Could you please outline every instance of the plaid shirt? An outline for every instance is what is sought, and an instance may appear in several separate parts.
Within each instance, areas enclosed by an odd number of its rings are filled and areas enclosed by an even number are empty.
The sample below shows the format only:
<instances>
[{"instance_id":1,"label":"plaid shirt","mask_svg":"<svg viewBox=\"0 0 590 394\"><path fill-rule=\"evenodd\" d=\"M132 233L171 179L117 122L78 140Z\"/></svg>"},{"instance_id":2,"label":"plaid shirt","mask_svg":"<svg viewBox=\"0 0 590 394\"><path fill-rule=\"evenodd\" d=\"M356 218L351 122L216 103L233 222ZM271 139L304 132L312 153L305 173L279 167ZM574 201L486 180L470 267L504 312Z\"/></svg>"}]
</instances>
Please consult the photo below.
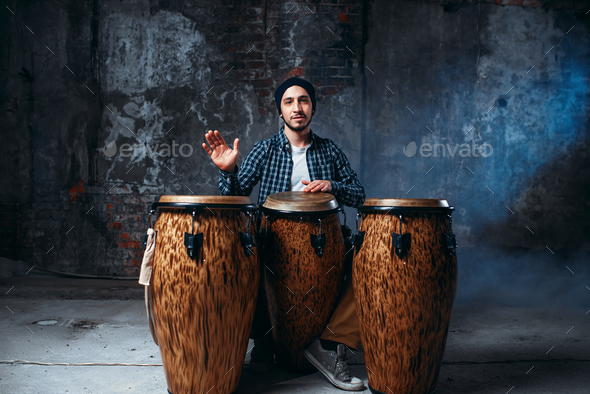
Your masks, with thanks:
<instances>
[{"instance_id":1,"label":"plaid shirt","mask_svg":"<svg viewBox=\"0 0 590 394\"><path fill-rule=\"evenodd\" d=\"M230 174L220 170L219 190L221 195L232 195L249 196L254 186L261 180L258 204L262 206L268 196L275 193L289 191L293 165L292 156L289 149L290 144L282 126L278 134L269 139L257 142L242 163L236 174ZM306 157L310 180L329 180L332 184L332 193L340 204L358 208L362 205L365 199L365 192L347 158L340 148L331 140L322 138L311 132L312 144L307 152Z\"/></svg>"}]
</instances>

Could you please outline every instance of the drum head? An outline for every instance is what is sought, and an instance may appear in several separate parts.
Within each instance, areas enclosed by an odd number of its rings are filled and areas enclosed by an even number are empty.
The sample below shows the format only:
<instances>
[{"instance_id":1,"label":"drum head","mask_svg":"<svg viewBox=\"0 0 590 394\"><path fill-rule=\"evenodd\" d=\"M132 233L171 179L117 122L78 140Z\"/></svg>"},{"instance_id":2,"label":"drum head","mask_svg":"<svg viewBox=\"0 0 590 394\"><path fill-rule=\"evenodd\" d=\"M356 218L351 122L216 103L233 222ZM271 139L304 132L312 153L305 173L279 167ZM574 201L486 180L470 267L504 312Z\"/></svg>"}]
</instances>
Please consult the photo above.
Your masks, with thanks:
<instances>
[{"instance_id":1,"label":"drum head","mask_svg":"<svg viewBox=\"0 0 590 394\"><path fill-rule=\"evenodd\" d=\"M339 205L335 197L329 193L314 193L299 191L287 192L276 193L268 196L263 206L263 210L268 211L274 211L284 213L320 213L336 211L340 209Z\"/></svg>"},{"instance_id":2,"label":"drum head","mask_svg":"<svg viewBox=\"0 0 590 394\"><path fill-rule=\"evenodd\" d=\"M158 202L153 204L152 209L159 208L174 208L197 207L240 209L243 208L254 208L254 206L251 202L249 197L245 196L227 196L205 195L165 195L160 198Z\"/></svg>"},{"instance_id":3,"label":"drum head","mask_svg":"<svg viewBox=\"0 0 590 394\"><path fill-rule=\"evenodd\" d=\"M415 210L453 210L446 200L438 199L389 199L367 198L362 207L358 209L363 212L374 211L386 211Z\"/></svg>"}]
</instances>

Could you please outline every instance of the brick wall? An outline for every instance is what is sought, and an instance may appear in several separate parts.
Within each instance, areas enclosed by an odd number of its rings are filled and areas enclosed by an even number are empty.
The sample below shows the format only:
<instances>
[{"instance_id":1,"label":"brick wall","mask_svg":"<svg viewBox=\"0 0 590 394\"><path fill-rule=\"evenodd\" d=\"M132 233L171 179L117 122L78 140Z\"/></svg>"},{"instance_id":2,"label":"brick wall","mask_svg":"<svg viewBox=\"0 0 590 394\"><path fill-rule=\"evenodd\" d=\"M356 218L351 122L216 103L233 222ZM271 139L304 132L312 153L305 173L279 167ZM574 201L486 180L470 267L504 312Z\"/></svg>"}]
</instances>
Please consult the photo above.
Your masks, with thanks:
<instances>
[{"instance_id":1,"label":"brick wall","mask_svg":"<svg viewBox=\"0 0 590 394\"><path fill-rule=\"evenodd\" d=\"M118 3L105 0L77 6L84 17L79 19L68 5L54 5L50 15L48 5L13 1L8 4L16 16L6 13L1 16L2 28L10 37L11 58L2 74L3 80L9 80L10 91L4 101L15 108L30 108L17 113L13 129L25 135L31 132L37 137L18 148L36 158L28 171L37 178L20 183L35 190L20 198L9 197L15 193L4 193L1 201L0 255L48 268L75 273L128 276L138 274L150 204L162 194L189 194L177 176L173 176L165 170L158 175L167 181L153 187L146 184L142 178L126 178L128 167L108 179L100 165L102 145L107 131L105 103L130 98L116 90L102 91L99 79L102 47L110 44L99 40L95 24L98 10L111 9L119 13ZM212 86L241 86L254 92L258 104L251 114L257 127L245 142L251 143L276 133L277 123L274 90L288 76L302 76L317 86L318 101L327 101L346 91L360 104L362 78L378 71L364 67L363 58L367 16L374 1L327 0L308 2L289 2L277 0L255 0L234 5L233 1L195 2L146 0L148 14L154 16L164 12L182 15L193 22L196 30L204 36L209 50L206 54L207 82L196 80L168 92L161 88L146 89L145 95L155 101L188 92L172 105L182 119L165 125L159 132L164 133L174 124L183 137L192 136L201 116L195 112L185 113L190 101ZM528 6L584 11L589 9L590 1L485 0L481 2L513 6ZM216 194L216 173L213 169L203 175L190 178L197 194ZM69 19L88 21L89 34L75 41L70 41L66 21L55 22L60 15L69 15ZM44 128L37 125L48 116L40 103L51 109L55 97L74 97L58 110L63 112ZM19 74L25 64L36 78L32 89L13 88L22 85ZM472 1L422 1L440 5L471 5ZM82 122L88 113L96 119L96 113L103 113L101 121ZM86 60L77 67L72 66L72 57L91 60L90 65ZM230 116L234 108L216 109L218 115ZM49 155L42 152L43 146L52 144L56 147ZM60 53L55 42L61 42L71 56ZM36 83L52 93L39 95ZM25 26L33 28L37 34L29 36ZM85 101L88 109L79 110L76 106ZM69 64L76 73L74 78L65 67ZM54 57L46 50L46 45L57 52ZM148 168L150 161L139 164ZM29 66L24 59L34 59ZM21 186L11 184L9 188L16 189ZM91 94L86 84L96 91ZM131 68L135 59L128 59ZM53 33L41 34L45 30Z\"/></svg>"}]
</instances>

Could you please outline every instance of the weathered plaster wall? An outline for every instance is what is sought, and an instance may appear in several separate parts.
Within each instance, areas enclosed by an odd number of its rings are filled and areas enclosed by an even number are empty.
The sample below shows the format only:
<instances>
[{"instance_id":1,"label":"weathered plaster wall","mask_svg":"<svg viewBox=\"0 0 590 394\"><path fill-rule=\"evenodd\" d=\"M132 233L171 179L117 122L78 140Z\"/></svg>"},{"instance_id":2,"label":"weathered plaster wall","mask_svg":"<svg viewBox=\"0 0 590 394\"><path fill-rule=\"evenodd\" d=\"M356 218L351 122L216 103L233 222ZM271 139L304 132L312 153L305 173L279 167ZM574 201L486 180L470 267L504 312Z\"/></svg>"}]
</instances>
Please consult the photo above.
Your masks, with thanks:
<instances>
[{"instance_id":1,"label":"weathered plaster wall","mask_svg":"<svg viewBox=\"0 0 590 394\"><path fill-rule=\"evenodd\" d=\"M411 198L446 198L455 206L454 225L462 246L493 246L557 249L587 245L589 232L583 231L590 216L587 206L590 180L586 171L588 161L584 148L589 137L590 89L590 36L588 32L590 18L559 10L545 10L535 7L501 7L485 4L466 6L452 12L426 3L377 1L373 6L365 63L374 72L367 72L367 121L363 136L362 175L370 196L405 196ZM526 229L527 224L535 234Z\"/></svg>"}]
</instances>

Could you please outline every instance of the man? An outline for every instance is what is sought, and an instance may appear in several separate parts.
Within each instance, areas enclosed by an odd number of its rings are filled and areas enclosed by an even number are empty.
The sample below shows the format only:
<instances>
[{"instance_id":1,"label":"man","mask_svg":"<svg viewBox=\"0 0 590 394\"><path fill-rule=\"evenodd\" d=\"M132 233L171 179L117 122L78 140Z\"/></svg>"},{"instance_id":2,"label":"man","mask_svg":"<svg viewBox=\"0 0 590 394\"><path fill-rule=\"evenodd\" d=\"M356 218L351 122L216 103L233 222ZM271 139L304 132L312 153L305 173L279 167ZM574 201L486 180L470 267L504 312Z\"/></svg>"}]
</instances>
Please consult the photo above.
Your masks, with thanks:
<instances>
[{"instance_id":1,"label":"man","mask_svg":"<svg viewBox=\"0 0 590 394\"><path fill-rule=\"evenodd\" d=\"M203 147L220 171L219 189L222 195L249 195L256 184L261 181L258 203L262 205L270 194L287 191L301 191L313 193L328 192L334 195L340 204L359 208L365 200L364 190L344 153L333 141L321 138L313 133L310 126L316 106L315 89L309 82L298 78L290 78L281 84L274 95L278 111L285 124L276 135L269 139L257 142L242 163L241 168L237 166L239 139L235 139L232 150L228 147L218 130L208 131L205 136L209 146L203 142ZM351 376L346 361L346 347L357 349L360 344L358 320L354 306L352 287L349 283L343 290L343 294L322 336L313 341L304 352L306 358L336 386L344 390L354 391L363 390L364 386L361 380ZM251 364L260 363L259 372L267 371L272 360L269 339L261 329L268 329L270 324L261 304L265 297L260 296L251 336L255 342ZM264 294L262 287L260 295Z\"/></svg>"}]
</instances>

